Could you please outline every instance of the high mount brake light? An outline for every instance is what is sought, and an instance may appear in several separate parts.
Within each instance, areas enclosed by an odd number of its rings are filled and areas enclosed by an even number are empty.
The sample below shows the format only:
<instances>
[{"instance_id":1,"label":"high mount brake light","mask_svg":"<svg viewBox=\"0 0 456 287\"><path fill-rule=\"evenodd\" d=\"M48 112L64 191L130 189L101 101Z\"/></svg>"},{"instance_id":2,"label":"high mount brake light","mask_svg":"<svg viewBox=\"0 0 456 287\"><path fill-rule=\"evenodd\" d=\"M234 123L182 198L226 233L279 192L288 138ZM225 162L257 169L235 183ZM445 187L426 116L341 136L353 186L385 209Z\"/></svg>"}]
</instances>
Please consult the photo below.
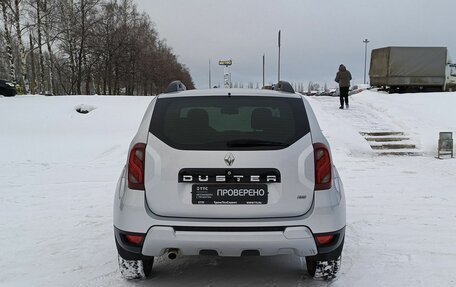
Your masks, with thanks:
<instances>
[{"instance_id":1,"label":"high mount brake light","mask_svg":"<svg viewBox=\"0 0 456 287\"><path fill-rule=\"evenodd\" d=\"M324 190L332 188L332 165L330 155L328 148L324 144L320 143L316 143L313 145L314 149L315 173L315 190Z\"/></svg>"},{"instance_id":2,"label":"high mount brake light","mask_svg":"<svg viewBox=\"0 0 456 287\"><path fill-rule=\"evenodd\" d=\"M136 190L145 190L144 183L144 178L145 154L146 144L142 143L138 143L133 146L130 152L128 163L128 188Z\"/></svg>"}]
</instances>

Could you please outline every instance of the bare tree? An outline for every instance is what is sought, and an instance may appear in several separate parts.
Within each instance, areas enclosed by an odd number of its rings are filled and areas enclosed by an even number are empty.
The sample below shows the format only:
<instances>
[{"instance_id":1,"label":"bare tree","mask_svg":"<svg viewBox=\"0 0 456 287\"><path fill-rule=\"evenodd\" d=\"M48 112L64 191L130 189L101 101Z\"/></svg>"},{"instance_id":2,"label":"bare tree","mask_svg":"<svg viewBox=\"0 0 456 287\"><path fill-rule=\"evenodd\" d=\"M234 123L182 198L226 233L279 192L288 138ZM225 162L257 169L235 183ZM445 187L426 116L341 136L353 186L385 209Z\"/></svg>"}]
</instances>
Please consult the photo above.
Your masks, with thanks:
<instances>
[{"instance_id":1,"label":"bare tree","mask_svg":"<svg viewBox=\"0 0 456 287\"><path fill-rule=\"evenodd\" d=\"M21 12L21 0L14 0L14 8L15 9L11 8L14 14L14 22L16 30L16 35L18 43L19 54L19 58L20 84L24 92L28 92L28 84L27 80L26 67L25 50L22 39L22 34L20 18ZM5 2L8 0L4 0Z\"/></svg>"},{"instance_id":2,"label":"bare tree","mask_svg":"<svg viewBox=\"0 0 456 287\"><path fill-rule=\"evenodd\" d=\"M179 59L164 40L160 40L157 32L148 15L139 12L132 0L1 0L5 30L4 34L5 52L9 51L8 59L9 65L17 71L18 80L25 89L27 73L31 74L31 89L33 93L37 87L40 92L49 91L55 94L69 94L82 93L147 95L161 93L171 81L179 79L189 88L194 88L189 69L177 60ZM26 52L22 41L22 36L28 34L29 46ZM5 56L0 71L5 70ZM9 27L16 28L14 34ZM13 39L16 35L17 41Z\"/></svg>"},{"instance_id":3,"label":"bare tree","mask_svg":"<svg viewBox=\"0 0 456 287\"><path fill-rule=\"evenodd\" d=\"M38 88L40 93L44 95L45 90L44 86L44 82L45 68L43 51L42 46L43 46L42 37L42 15L41 17L42 11L42 4L42 0L36 0L35 4L36 16L36 21L37 41L39 56L39 67Z\"/></svg>"},{"instance_id":4,"label":"bare tree","mask_svg":"<svg viewBox=\"0 0 456 287\"><path fill-rule=\"evenodd\" d=\"M49 59L48 63L49 83L48 88L51 93L55 95L54 82L54 72L53 74L54 66L54 57L52 49L52 45L51 32L54 17L53 13L55 5L54 2L49 3L49 0L43 0L43 11L45 15L45 20L44 31L47 50Z\"/></svg>"},{"instance_id":5,"label":"bare tree","mask_svg":"<svg viewBox=\"0 0 456 287\"><path fill-rule=\"evenodd\" d=\"M311 91L318 91L320 89L320 85L317 83L313 83L311 80L308 85L308 89L309 93Z\"/></svg>"},{"instance_id":6,"label":"bare tree","mask_svg":"<svg viewBox=\"0 0 456 287\"><path fill-rule=\"evenodd\" d=\"M3 17L6 45L6 51L8 59L9 65L9 76L10 80L14 83L16 83L16 72L15 68L13 52L12 47L12 42L11 31L9 26L10 24L10 20L8 16L7 6L5 1L1 1L1 6Z\"/></svg>"},{"instance_id":7,"label":"bare tree","mask_svg":"<svg viewBox=\"0 0 456 287\"><path fill-rule=\"evenodd\" d=\"M30 59L30 67L31 73L30 86L29 88L31 93L34 94L35 94L35 81L36 77L35 70L35 64L34 49L33 34L31 30L29 33L29 43L30 51L29 49Z\"/></svg>"}]
</instances>

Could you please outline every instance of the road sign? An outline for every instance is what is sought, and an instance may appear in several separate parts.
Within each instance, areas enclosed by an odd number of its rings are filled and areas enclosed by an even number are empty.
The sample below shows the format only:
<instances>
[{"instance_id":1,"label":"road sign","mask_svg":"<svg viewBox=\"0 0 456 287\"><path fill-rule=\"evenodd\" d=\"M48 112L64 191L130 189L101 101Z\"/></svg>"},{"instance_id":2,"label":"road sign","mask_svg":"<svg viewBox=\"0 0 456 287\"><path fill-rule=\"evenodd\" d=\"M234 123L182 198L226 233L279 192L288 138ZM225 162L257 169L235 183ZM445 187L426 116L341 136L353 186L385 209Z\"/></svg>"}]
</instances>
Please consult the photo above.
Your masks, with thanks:
<instances>
[{"instance_id":1,"label":"road sign","mask_svg":"<svg viewBox=\"0 0 456 287\"><path fill-rule=\"evenodd\" d=\"M453 152L453 136L452 138L453 133L451 132L441 132L439 133L438 150L438 157L440 160L440 156L445 155L450 155L452 159L454 157Z\"/></svg>"},{"instance_id":2,"label":"road sign","mask_svg":"<svg viewBox=\"0 0 456 287\"><path fill-rule=\"evenodd\" d=\"M224 66L231 66L232 64L232 60L221 60L220 62L219 60L219 65Z\"/></svg>"}]
</instances>

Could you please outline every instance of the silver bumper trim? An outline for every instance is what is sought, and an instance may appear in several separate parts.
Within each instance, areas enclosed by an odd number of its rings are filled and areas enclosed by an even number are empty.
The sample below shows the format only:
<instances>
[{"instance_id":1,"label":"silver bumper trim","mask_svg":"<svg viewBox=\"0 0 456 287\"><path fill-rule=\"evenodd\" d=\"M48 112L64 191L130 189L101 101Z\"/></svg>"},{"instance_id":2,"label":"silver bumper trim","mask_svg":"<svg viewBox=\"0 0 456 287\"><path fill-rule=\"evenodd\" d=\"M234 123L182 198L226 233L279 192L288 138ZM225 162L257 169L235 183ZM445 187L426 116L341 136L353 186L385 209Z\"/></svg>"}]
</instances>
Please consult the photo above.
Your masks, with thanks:
<instances>
[{"instance_id":1,"label":"silver bumper trim","mask_svg":"<svg viewBox=\"0 0 456 287\"><path fill-rule=\"evenodd\" d=\"M167 249L178 249L182 255L199 255L201 250L215 250L221 256L231 256L236 257L241 256L242 252L246 250L257 250L261 256L268 256L284 254L294 254L298 256L312 256L317 254L317 248L312 233L308 228L303 226L293 227L287 227L283 232L279 231L255 231L229 232L207 231L175 231L173 227L161 226L153 226L148 232L145 239L143 247L142 254L146 256L160 256L164 254Z\"/></svg>"}]
</instances>

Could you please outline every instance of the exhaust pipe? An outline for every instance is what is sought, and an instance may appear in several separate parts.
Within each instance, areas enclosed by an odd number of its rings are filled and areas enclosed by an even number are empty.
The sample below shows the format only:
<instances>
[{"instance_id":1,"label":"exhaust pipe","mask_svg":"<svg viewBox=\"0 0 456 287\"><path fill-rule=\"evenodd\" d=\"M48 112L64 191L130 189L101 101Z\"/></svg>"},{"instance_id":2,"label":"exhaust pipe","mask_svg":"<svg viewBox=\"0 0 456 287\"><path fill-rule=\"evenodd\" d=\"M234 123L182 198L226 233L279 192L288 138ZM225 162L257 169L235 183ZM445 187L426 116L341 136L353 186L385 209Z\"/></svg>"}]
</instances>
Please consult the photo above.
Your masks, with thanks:
<instances>
[{"instance_id":1,"label":"exhaust pipe","mask_svg":"<svg viewBox=\"0 0 456 287\"><path fill-rule=\"evenodd\" d=\"M168 257L171 261L172 260L176 259L179 254L180 253L178 249L168 249L167 252Z\"/></svg>"}]
</instances>

